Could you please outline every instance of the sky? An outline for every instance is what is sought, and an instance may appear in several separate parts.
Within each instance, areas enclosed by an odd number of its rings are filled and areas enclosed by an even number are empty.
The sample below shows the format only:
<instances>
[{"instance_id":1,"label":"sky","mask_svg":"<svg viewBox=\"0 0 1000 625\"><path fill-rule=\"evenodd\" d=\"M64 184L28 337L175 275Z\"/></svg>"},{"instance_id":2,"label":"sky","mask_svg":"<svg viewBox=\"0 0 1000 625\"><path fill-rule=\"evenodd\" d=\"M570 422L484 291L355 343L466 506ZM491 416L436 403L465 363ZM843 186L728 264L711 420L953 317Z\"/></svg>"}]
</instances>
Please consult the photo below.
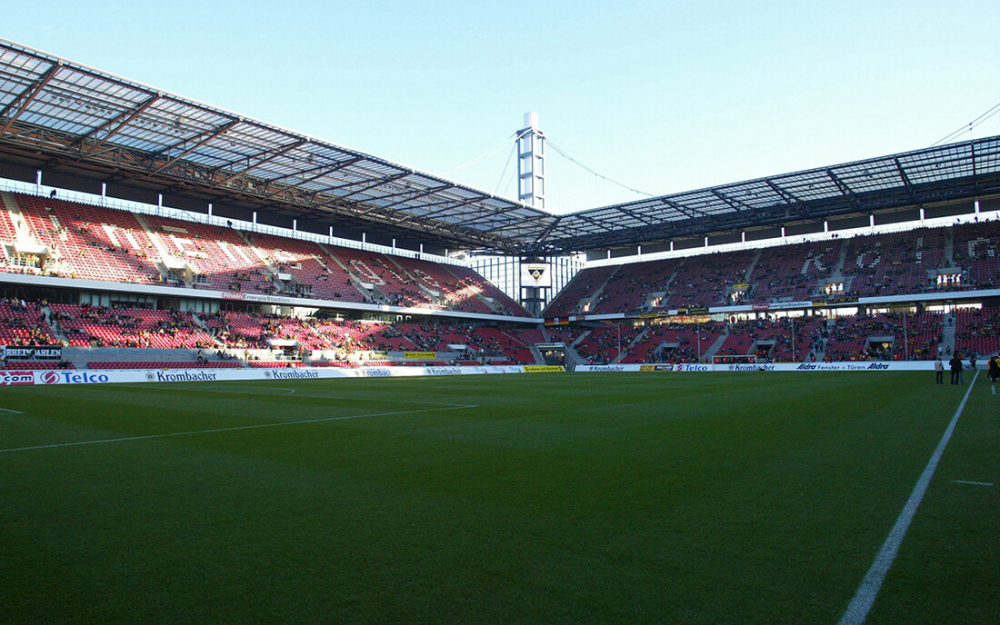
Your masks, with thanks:
<instances>
[{"instance_id":1,"label":"sky","mask_svg":"<svg viewBox=\"0 0 1000 625\"><path fill-rule=\"evenodd\" d=\"M576 161L622 186L593 175L549 148L546 161L547 211L563 213L631 201L661 195L923 148L966 126L956 140L1000 135L1000 113L970 131L968 124L1000 102L1000 1L820 2L701 1L557 2L407 2L383 0L344 2L173 1L169 3L42 1L5 6L0 37L207 104L360 151L507 198L516 197L516 161L509 146L471 164L522 129L524 113L535 110L547 139Z\"/></svg>"}]
</instances>

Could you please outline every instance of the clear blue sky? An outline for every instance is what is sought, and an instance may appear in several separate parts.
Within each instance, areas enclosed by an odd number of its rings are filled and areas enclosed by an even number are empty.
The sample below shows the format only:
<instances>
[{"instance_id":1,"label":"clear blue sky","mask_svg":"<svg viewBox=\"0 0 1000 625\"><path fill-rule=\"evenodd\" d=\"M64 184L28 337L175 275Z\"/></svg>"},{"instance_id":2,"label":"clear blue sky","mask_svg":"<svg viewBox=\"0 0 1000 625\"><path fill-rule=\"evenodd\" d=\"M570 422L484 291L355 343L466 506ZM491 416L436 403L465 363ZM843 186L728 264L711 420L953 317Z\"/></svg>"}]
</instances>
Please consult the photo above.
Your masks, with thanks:
<instances>
[{"instance_id":1,"label":"clear blue sky","mask_svg":"<svg viewBox=\"0 0 1000 625\"><path fill-rule=\"evenodd\" d=\"M378 156L510 198L517 190L501 178L510 150L445 175L504 141L521 127L524 112L536 110L548 138L580 162L610 178L657 195L927 147L1000 102L1000 1L842 2L523 2L406 2L371 0L363 2L140 2L126 2L13 2L4 7L2 37L190 98ZM549 210L566 212L644 198L599 179L550 151L548 159ZM998 115L962 139L1000 134Z\"/></svg>"}]
</instances>

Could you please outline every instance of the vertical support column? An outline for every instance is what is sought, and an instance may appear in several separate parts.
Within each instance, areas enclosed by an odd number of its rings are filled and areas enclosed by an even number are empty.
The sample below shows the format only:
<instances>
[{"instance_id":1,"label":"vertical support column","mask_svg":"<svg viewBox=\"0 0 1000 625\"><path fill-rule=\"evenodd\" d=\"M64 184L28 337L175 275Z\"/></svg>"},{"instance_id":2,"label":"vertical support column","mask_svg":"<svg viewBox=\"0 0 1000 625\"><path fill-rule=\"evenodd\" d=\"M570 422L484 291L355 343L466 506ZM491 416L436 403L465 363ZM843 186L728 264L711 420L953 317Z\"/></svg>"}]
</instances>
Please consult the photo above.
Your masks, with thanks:
<instances>
[{"instance_id":1,"label":"vertical support column","mask_svg":"<svg viewBox=\"0 0 1000 625\"><path fill-rule=\"evenodd\" d=\"M518 152L518 200L535 208L545 210L545 135L538 127L538 114L533 111L525 114L524 119L525 128L518 132L517 148Z\"/></svg>"}]
</instances>

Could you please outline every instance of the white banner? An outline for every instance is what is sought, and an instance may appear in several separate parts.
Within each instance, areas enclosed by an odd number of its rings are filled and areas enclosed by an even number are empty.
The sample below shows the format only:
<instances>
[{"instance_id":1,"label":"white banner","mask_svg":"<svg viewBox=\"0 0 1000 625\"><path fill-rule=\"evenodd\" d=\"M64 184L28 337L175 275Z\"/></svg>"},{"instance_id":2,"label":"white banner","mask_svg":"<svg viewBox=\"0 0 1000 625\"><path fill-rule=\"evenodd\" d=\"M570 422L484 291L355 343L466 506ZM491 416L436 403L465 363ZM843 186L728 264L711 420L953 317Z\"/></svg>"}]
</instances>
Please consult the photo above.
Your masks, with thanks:
<instances>
[{"instance_id":1,"label":"white banner","mask_svg":"<svg viewBox=\"0 0 1000 625\"><path fill-rule=\"evenodd\" d=\"M350 368L324 367L225 369L210 368L129 370L56 370L30 371L6 370L0 371L0 385L49 385L72 384L134 383L151 382L190 383L226 381L261 380L295 380L372 377L403 377L426 376L503 374L524 374L523 366L502 366L450 367L372 367Z\"/></svg>"},{"instance_id":2,"label":"white banner","mask_svg":"<svg viewBox=\"0 0 1000 625\"><path fill-rule=\"evenodd\" d=\"M853 362L811 363L739 364L646 364L588 365L576 367L575 372L636 372L640 371L683 372L708 372L799 371L931 371L934 367L934 361L908 361L904 362Z\"/></svg>"}]
</instances>

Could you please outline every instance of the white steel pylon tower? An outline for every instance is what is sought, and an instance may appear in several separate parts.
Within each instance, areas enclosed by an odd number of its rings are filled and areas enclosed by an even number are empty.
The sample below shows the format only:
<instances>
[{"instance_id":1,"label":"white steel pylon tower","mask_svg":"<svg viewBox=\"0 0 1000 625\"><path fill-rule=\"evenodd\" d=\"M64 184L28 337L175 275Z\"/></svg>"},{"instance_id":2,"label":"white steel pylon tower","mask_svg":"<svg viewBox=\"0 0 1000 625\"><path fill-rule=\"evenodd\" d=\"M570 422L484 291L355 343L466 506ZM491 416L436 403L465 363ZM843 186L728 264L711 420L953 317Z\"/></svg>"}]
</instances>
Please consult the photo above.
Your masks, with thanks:
<instances>
[{"instance_id":1,"label":"white steel pylon tower","mask_svg":"<svg viewBox=\"0 0 1000 625\"><path fill-rule=\"evenodd\" d=\"M519 182L518 197L519 201L538 209L545 209L545 135L538 127L538 114L532 110L524 115L524 123L525 127L518 132L518 178Z\"/></svg>"}]
</instances>

